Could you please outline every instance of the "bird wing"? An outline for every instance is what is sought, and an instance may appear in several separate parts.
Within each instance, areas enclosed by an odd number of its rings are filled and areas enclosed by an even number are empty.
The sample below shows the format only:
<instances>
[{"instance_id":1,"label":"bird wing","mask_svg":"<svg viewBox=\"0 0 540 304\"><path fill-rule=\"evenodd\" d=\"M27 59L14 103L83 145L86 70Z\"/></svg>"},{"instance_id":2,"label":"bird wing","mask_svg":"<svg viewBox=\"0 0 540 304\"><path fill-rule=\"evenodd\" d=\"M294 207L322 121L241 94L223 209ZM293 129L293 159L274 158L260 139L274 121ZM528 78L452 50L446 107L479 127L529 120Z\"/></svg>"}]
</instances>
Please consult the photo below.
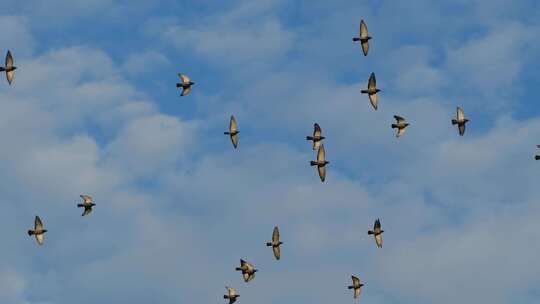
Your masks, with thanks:
<instances>
[{"instance_id":1,"label":"bird wing","mask_svg":"<svg viewBox=\"0 0 540 304\"><path fill-rule=\"evenodd\" d=\"M228 296L230 297L234 297L237 293L236 289L234 288L226 287L228 292Z\"/></svg>"},{"instance_id":2,"label":"bird wing","mask_svg":"<svg viewBox=\"0 0 540 304\"><path fill-rule=\"evenodd\" d=\"M244 274L244 278L245 282L248 282L254 279L255 277L255 273L253 272L249 274L247 274L248 273ZM246 279L246 274L247 276L247 277Z\"/></svg>"},{"instance_id":3,"label":"bird wing","mask_svg":"<svg viewBox=\"0 0 540 304\"><path fill-rule=\"evenodd\" d=\"M238 144L238 134L235 134L230 136L231 137L231 141L235 149L237 148Z\"/></svg>"},{"instance_id":4,"label":"bird wing","mask_svg":"<svg viewBox=\"0 0 540 304\"><path fill-rule=\"evenodd\" d=\"M91 196L87 195L80 195L80 197L84 200L82 201L86 204L88 204L92 203L93 200Z\"/></svg>"},{"instance_id":5,"label":"bird wing","mask_svg":"<svg viewBox=\"0 0 540 304\"><path fill-rule=\"evenodd\" d=\"M273 246L272 249L273 249L273 253L276 259L279 260L280 258L280 246Z\"/></svg>"},{"instance_id":6,"label":"bird wing","mask_svg":"<svg viewBox=\"0 0 540 304\"><path fill-rule=\"evenodd\" d=\"M461 107L457 107L457 121L460 122L464 120L465 118L463 109Z\"/></svg>"},{"instance_id":7,"label":"bird wing","mask_svg":"<svg viewBox=\"0 0 540 304\"><path fill-rule=\"evenodd\" d=\"M230 133L234 133L238 131L237 128L237 123L234 116L231 116L230 120L229 131Z\"/></svg>"},{"instance_id":8,"label":"bird wing","mask_svg":"<svg viewBox=\"0 0 540 304\"><path fill-rule=\"evenodd\" d=\"M318 167L318 171L321 181L323 182L325 181L326 173L326 166L318 166L317 169Z\"/></svg>"},{"instance_id":9,"label":"bird wing","mask_svg":"<svg viewBox=\"0 0 540 304\"><path fill-rule=\"evenodd\" d=\"M367 55L369 51L369 43L366 39L365 41L362 41L361 44L362 50L364 55L367 56Z\"/></svg>"},{"instance_id":10,"label":"bird wing","mask_svg":"<svg viewBox=\"0 0 540 304\"><path fill-rule=\"evenodd\" d=\"M34 227L36 232L42 230L43 228L43 224L40 218L38 217L40 216L36 216L35 219L35 227Z\"/></svg>"},{"instance_id":11,"label":"bird wing","mask_svg":"<svg viewBox=\"0 0 540 304\"><path fill-rule=\"evenodd\" d=\"M354 286L352 287L357 286L361 283L360 282L359 278L355 276L351 276L353 285Z\"/></svg>"},{"instance_id":12,"label":"bird wing","mask_svg":"<svg viewBox=\"0 0 540 304\"><path fill-rule=\"evenodd\" d=\"M358 298L360 296L361 292L361 287L357 287L359 288L355 288L354 291L354 298Z\"/></svg>"},{"instance_id":13,"label":"bird wing","mask_svg":"<svg viewBox=\"0 0 540 304\"><path fill-rule=\"evenodd\" d=\"M462 137L464 135L465 131L465 123L462 123L458 125L459 133Z\"/></svg>"},{"instance_id":14,"label":"bird wing","mask_svg":"<svg viewBox=\"0 0 540 304\"><path fill-rule=\"evenodd\" d=\"M8 69L12 68L13 66L13 58L11 53L8 49L7 55L6 53L5 64L5 68Z\"/></svg>"},{"instance_id":15,"label":"bird wing","mask_svg":"<svg viewBox=\"0 0 540 304\"><path fill-rule=\"evenodd\" d=\"M405 119L403 117L396 115L394 115L395 120L396 118L397 123L405 122Z\"/></svg>"},{"instance_id":16,"label":"bird wing","mask_svg":"<svg viewBox=\"0 0 540 304\"><path fill-rule=\"evenodd\" d=\"M372 72L369 78L368 83L368 89L375 89L376 87L376 77L374 73Z\"/></svg>"},{"instance_id":17,"label":"bird wing","mask_svg":"<svg viewBox=\"0 0 540 304\"><path fill-rule=\"evenodd\" d=\"M320 137L322 132L320 127L317 122L316 124L315 122L314 127L313 137Z\"/></svg>"},{"instance_id":18,"label":"bird wing","mask_svg":"<svg viewBox=\"0 0 540 304\"><path fill-rule=\"evenodd\" d=\"M364 39L368 37L368 31L366 23L365 24L364 20L361 20L360 27L360 38L362 38Z\"/></svg>"},{"instance_id":19,"label":"bird wing","mask_svg":"<svg viewBox=\"0 0 540 304\"><path fill-rule=\"evenodd\" d=\"M183 83L187 83L190 82L190 78L187 76L183 74L179 73L178 74L179 77Z\"/></svg>"},{"instance_id":20,"label":"bird wing","mask_svg":"<svg viewBox=\"0 0 540 304\"><path fill-rule=\"evenodd\" d=\"M42 245L44 242L44 233L40 233L42 234L37 234L35 235L37 243L40 245Z\"/></svg>"},{"instance_id":21,"label":"bird wing","mask_svg":"<svg viewBox=\"0 0 540 304\"><path fill-rule=\"evenodd\" d=\"M376 232L380 231L381 227L380 219L377 219L374 223L374 231Z\"/></svg>"},{"instance_id":22,"label":"bird wing","mask_svg":"<svg viewBox=\"0 0 540 304\"><path fill-rule=\"evenodd\" d=\"M377 94L370 94L369 97L370 102L372 106L376 111L378 107L378 99Z\"/></svg>"},{"instance_id":23,"label":"bird wing","mask_svg":"<svg viewBox=\"0 0 540 304\"><path fill-rule=\"evenodd\" d=\"M185 96L189 94L192 89L192 87L190 86L186 86L188 87L183 87L182 91L180 96Z\"/></svg>"},{"instance_id":24,"label":"bird wing","mask_svg":"<svg viewBox=\"0 0 540 304\"><path fill-rule=\"evenodd\" d=\"M317 161L322 162L326 161L325 160L325 150L324 145L321 145L318 151L317 156Z\"/></svg>"},{"instance_id":25,"label":"bird wing","mask_svg":"<svg viewBox=\"0 0 540 304\"><path fill-rule=\"evenodd\" d=\"M375 237L376 244L378 248L382 248L382 233L378 233L380 234L375 234L375 235L374 239Z\"/></svg>"},{"instance_id":26,"label":"bird wing","mask_svg":"<svg viewBox=\"0 0 540 304\"><path fill-rule=\"evenodd\" d=\"M272 237L272 242L279 242L280 236L279 230L277 226L275 226L273 230Z\"/></svg>"},{"instance_id":27,"label":"bird wing","mask_svg":"<svg viewBox=\"0 0 540 304\"><path fill-rule=\"evenodd\" d=\"M401 136L405 133L406 129L407 128L398 128L398 130L396 134L396 137L400 137Z\"/></svg>"},{"instance_id":28,"label":"bird wing","mask_svg":"<svg viewBox=\"0 0 540 304\"><path fill-rule=\"evenodd\" d=\"M84 211L82 215L83 216L85 216L91 213L92 212L92 208L90 207L85 207Z\"/></svg>"}]
</instances>

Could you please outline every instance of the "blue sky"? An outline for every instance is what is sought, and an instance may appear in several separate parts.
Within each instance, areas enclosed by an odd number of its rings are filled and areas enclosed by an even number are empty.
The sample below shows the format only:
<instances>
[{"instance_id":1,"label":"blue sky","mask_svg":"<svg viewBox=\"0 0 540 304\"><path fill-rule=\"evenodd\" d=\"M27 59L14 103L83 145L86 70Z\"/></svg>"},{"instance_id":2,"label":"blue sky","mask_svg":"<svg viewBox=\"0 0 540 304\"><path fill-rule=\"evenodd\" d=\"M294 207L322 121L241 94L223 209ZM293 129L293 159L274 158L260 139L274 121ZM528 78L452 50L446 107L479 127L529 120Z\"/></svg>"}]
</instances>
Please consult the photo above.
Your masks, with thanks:
<instances>
[{"instance_id":1,"label":"blue sky","mask_svg":"<svg viewBox=\"0 0 540 304\"><path fill-rule=\"evenodd\" d=\"M0 168L2 201L0 267L0 299L2 303L220 303L226 286L236 287L241 295L239 303L299 303L352 302L352 293L346 288L353 273L365 282L361 303L535 303L540 292L538 176L540 163L533 161L540 138L540 111L537 105L540 4L535 1L347 1L227 1L156 1L72 0L30 1L2 0L0 54L11 49L18 67L12 87L0 81ZM323 185L309 162L315 155L306 139L316 121L322 126L329 165L327 180ZM359 94L371 72L375 72L381 92L378 111L373 111L366 97ZM351 40L362 18L374 38L367 58ZM38 213L48 229L45 246L39 247L25 233ZM281 261L276 262L266 245L275 224L279 225L284 243ZM243 257L260 269L255 280L246 284L234 269ZM177 72L187 73L196 83L191 95L180 99L176 86ZM449 122L460 104L471 121L463 138ZM82 192L93 196L97 206L92 216L81 218L76 205ZM238 151L224 135L230 115L236 115L241 133ZM385 231L384 247L378 250L366 232L379 217ZM406 117L411 124L403 138L396 139L390 126L394 113Z\"/></svg>"}]
</instances>

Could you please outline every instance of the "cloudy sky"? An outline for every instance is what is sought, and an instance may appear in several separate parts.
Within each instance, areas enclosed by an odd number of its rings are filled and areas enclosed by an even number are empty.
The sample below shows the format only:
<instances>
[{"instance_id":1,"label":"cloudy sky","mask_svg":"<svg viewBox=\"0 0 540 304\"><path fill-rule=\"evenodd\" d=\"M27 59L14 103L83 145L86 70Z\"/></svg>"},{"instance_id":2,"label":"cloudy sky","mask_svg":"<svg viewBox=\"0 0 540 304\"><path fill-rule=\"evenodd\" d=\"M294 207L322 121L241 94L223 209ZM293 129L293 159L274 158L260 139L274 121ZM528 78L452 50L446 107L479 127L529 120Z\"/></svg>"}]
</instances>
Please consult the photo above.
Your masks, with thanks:
<instances>
[{"instance_id":1,"label":"cloudy sky","mask_svg":"<svg viewBox=\"0 0 540 304\"><path fill-rule=\"evenodd\" d=\"M539 73L540 2L532 0L378 1L367 0L305 1L267 0L196 1L96 0L2 0L0 56L10 49L18 67L12 87L0 80L0 182L1 199L0 302L13 304L122 303L222 303L226 285L238 288L241 303L353 303L352 292L346 289L352 273L366 282L360 302L381 304L436 303L537 303L540 296L540 207L539 164L533 160L540 140ZM323 127L329 164L327 180L323 185L309 162L316 156L306 140L315 121ZM371 72L375 72L381 89L378 112L373 111L365 95L359 95ZM362 18L366 21L373 38L368 58L352 40ZM25 234L39 214L49 231L41 248ZM246 285L234 269L242 257L259 267L256 279ZM283 238L282 261L276 262L265 244L278 224ZM463 138L449 122L460 104L471 121ZM177 72L187 73L196 83L191 95L181 98L176 88ZM76 205L82 192L93 196L97 207L91 216L82 218ZM224 134L231 114L236 116L241 133L238 151ZM379 217L385 231L384 248L378 249L366 232ZM396 139L390 126L394 113L406 117L411 124L403 138Z\"/></svg>"}]
</instances>

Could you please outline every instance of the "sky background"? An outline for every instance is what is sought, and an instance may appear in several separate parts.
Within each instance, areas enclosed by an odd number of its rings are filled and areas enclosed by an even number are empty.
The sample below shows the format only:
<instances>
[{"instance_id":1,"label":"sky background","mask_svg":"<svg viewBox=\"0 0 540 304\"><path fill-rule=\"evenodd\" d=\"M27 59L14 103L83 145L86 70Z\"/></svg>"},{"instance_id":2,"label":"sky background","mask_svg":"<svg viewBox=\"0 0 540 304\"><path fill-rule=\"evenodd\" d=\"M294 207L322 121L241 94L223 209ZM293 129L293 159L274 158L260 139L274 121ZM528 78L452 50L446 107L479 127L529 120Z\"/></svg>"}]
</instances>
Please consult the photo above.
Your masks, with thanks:
<instances>
[{"instance_id":1,"label":"sky background","mask_svg":"<svg viewBox=\"0 0 540 304\"><path fill-rule=\"evenodd\" d=\"M0 302L17 304L118 303L222 303L226 285L236 287L241 295L238 303L353 303L349 275L358 275L366 285L359 302L380 304L437 303L537 303L540 296L540 205L540 162L533 161L540 139L540 109L537 105L540 80L540 2L531 0L377 1L336 1L234 0L228 1L0 0L0 55L11 49L18 69L12 86L0 80L0 203ZM311 134L314 121L322 126L329 165L326 183L321 183L315 169L308 164L316 156L305 136ZM373 71L381 88L378 111L373 111L366 96L359 94ZM373 38L367 58L350 38L357 34L360 18L365 20ZM39 214L49 231L41 248L25 234ZM276 224L283 235L282 260L276 262L266 245ZM235 268L243 257L260 269L254 281L245 284ZM76 205L82 192L93 196L97 205L91 216L82 218ZM450 122L460 104L470 120L464 138ZM240 132L238 151L224 134L230 115L236 116ZM405 117L411 124L403 137L396 139L390 127L394 113ZM189 75L196 84L188 97L179 98L177 71ZM379 217L385 231L383 248L378 250L367 232Z\"/></svg>"}]
</instances>

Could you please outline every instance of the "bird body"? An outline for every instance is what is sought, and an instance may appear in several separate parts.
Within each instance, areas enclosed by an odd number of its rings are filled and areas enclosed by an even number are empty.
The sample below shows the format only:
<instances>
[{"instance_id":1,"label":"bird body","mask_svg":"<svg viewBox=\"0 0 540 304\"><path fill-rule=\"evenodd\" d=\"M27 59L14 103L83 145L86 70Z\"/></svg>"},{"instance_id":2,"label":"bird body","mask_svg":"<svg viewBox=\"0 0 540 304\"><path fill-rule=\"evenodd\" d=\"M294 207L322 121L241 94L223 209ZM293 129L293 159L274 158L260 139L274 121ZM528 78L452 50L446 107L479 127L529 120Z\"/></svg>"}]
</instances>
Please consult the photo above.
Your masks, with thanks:
<instances>
[{"instance_id":1,"label":"bird body","mask_svg":"<svg viewBox=\"0 0 540 304\"><path fill-rule=\"evenodd\" d=\"M44 240L44 235L47 231L44 227L43 223L38 215L35 218L34 225L34 229L32 230L28 230L28 235L30 236L34 235L38 244L43 246Z\"/></svg>"},{"instance_id":2,"label":"bird body","mask_svg":"<svg viewBox=\"0 0 540 304\"><path fill-rule=\"evenodd\" d=\"M318 151L317 156L317 160L315 161L310 161L310 165L313 166L317 166L318 172L322 183L323 182L325 181L326 173L326 166L329 162L325 160L325 150L324 145L321 144Z\"/></svg>"},{"instance_id":3,"label":"bird body","mask_svg":"<svg viewBox=\"0 0 540 304\"><path fill-rule=\"evenodd\" d=\"M280 245L284 243L280 241L280 237L279 228L276 226L275 225L272 235L272 240L271 242L267 242L266 245L270 247L271 245L273 252L274 255L277 261L278 260L280 259Z\"/></svg>"},{"instance_id":4,"label":"bird body","mask_svg":"<svg viewBox=\"0 0 540 304\"><path fill-rule=\"evenodd\" d=\"M396 115L394 115L396 122L391 125L392 128L396 128L397 130L396 137L399 137L405 133L405 130L408 125L409 127L409 125L403 117Z\"/></svg>"},{"instance_id":5,"label":"bird body","mask_svg":"<svg viewBox=\"0 0 540 304\"><path fill-rule=\"evenodd\" d=\"M465 126L466 124L469 120L465 118L464 112L462 108L461 107L457 107L456 114L456 119L452 119L452 125L457 125L460 136L463 136L465 132Z\"/></svg>"},{"instance_id":6,"label":"bird body","mask_svg":"<svg viewBox=\"0 0 540 304\"><path fill-rule=\"evenodd\" d=\"M239 133L236 120L235 120L234 116L231 116L230 119L229 130L228 132L224 132L225 135L229 135L232 143L235 149L237 148L238 144L238 133Z\"/></svg>"},{"instance_id":7,"label":"bird body","mask_svg":"<svg viewBox=\"0 0 540 304\"><path fill-rule=\"evenodd\" d=\"M384 230L381 229L381 224L379 219L377 219L374 224L374 226L373 230L369 230L368 233L370 235L374 235L374 237L376 244L378 248L382 248L382 233L384 233Z\"/></svg>"},{"instance_id":8,"label":"bird body","mask_svg":"<svg viewBox=\"0 0 540 304\"><path fill-rule=\"evenodd\" d=\"M378 107L378 100L377 93L381 91L381 90L376 87L376 78L374 73L372 72L368 80L368 86L367 90L361 90L362 95L363 94L368 94L369 99L372 106L376 111Z\"/></svg>"},{"instance_id":9,"label":"bird body","mask_svg":"<svg viewBox=\"0 0 540 304\"><path fill-rule=\"evenodd\" d=\"M189 94L192 88L192 84L193 86L195 83L191 81L189 77L186 75L179 73L178 72L179 79L180 77L181 82L176 84L177 88L182 88L182 92L181 92L180 96L185 96Z\"/></svg>"}]
</instances>

